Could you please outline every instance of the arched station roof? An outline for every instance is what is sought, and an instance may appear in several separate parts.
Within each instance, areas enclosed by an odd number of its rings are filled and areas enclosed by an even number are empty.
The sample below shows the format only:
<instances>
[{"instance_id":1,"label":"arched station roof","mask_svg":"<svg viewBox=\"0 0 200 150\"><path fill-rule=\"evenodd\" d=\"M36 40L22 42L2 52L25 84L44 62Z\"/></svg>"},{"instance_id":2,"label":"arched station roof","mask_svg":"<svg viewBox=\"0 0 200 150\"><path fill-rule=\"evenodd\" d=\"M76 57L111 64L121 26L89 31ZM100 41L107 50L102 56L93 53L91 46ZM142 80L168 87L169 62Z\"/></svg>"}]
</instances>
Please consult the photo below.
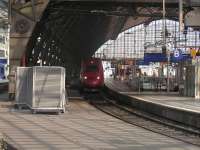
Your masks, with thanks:
<instances>
[{"instance_id":1,"label":"arched station roof","mask_svg":"<svg viewBox=\"0 0 200 150\"><path fill-rule=\"evenodd\" d=\"M74 64L79 64L81 59L87 58L93 55L98 48L106 41L110 39L116 39L119 33L133 26L140 24L144 22L150 22L155 19L162 18L162 5L161 1L155 1L155 3L149 3L149 1L106 1L102 2L92 1L82 2L84 1L57 1L50 1L41 19L37 24L34 31L32 38L29 42L27 56L31 58L29 62L31 64L37 64L37 59L43 55L40 51L50 51L52 45L57 48L57 52L51 52L54 53L52 57L55 55L61 59L63 63L70 62ZM165 15L169 18L176 19L178 18L178 4L174 1L168 1L166 5L167 14ZM38 37L42 40L37 41Z\"/></svg>"},{"instance_id":2,"label":"arched station roof","mask_svg":"<svg viewBox=\"0 0 200 150\"><path fill-rule=\"evenodd\" d=\"M26 56L28 66L29 65L38 65L39 60L42 60L43 65L60 65L64 66L68 69L71 68L71 70L78 68L81 60L92 56L101 45L108 40L117 38L118 34L132 27L143 23L162 18L162 0L49 0L46 6L39 10L44 10L42 16L33 21L35 23L31 37L24 34L18 38L21 33L17 33L16 36L12 36L13 42L12 54L13 60L20 60L22 56ZM178 18L178 0L166 0L166 17L170 19L177 20ZM187 0L184 0L184 12L187 13L191 8ZM24 50L19 45L17 41L21 41L25 48L25 55L23 54ZM43 2L47 2L47 0L37 0L38 7ZM29 42L23 42L22 38ZM23 29L20 25L20 31Z\"/></svg>"}]
</instances>

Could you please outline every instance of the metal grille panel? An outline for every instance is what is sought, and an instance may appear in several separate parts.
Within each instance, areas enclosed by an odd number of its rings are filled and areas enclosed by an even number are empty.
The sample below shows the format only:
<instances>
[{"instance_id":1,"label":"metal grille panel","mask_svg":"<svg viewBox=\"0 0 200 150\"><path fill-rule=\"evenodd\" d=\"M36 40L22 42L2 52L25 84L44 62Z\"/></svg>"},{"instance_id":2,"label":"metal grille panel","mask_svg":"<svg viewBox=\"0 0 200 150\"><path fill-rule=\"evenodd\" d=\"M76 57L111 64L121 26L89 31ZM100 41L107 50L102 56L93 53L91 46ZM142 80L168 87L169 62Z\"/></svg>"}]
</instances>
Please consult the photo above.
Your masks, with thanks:
<instances>
[{"instance_id":1,"label":"metal grille panel","mask_svg":"<svg viewBox=\"0 0 200 150\"><path fill-rule=\"evenodd\" d=\"M30 100L32 96L32 71L30 67L19 67L17 68L16 79L16 95L15 100L16 98L16 103L20 104L24 104L32 102Z\"/></svg>"},{"instance_id":2,"label":"metal grille panel","mask_svg":"<svg viewBox=\"0 0 200 150\"><path fill-rule=\"evenodd\" d=\"M62 75L64 76L64 72L61 67L35 67L33 68L34 74L34 107L61 107L61 105L62 95L65 93L62 93L64 87Z\"/></svg>"},{"instance_id":3,"label":"metal grille panel","mask_svg":"<svg viewBox=\"0 0 200 150\"><path fill-rule=\"evenodd\" d=\"M18 67L17 70L17 76L16 97L16 103L19 104L25 104L29 106L30 108L35 109L64 109L65 99L65 69L62 67L58 67L37 66L33 67Z\"/></svg>"}]
</instances>

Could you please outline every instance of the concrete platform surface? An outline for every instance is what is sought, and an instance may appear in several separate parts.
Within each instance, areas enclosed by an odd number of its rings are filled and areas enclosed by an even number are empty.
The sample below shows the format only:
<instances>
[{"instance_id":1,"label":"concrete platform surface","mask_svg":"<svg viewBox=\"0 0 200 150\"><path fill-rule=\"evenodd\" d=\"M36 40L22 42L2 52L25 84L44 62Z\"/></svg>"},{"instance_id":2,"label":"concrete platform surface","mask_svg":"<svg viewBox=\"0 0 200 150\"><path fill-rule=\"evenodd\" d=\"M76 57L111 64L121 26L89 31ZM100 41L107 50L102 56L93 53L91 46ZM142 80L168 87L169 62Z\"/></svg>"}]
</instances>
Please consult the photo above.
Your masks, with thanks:
<instances>
[{"instance_id":1,"label":"concrete platform surface","mask_svg":"<svg viewBox=\"0 0 200 150\"><path fill-rule=\"evenodd\" d=\"M0 132L5 134L9 142L20 150L56 150L60 149L67 150L199 150L200 148L195 146L178 141L143 129L126 123L103 113L93 107L87 103L83 101L78 100L74 100L70 102L69 112L60 115L46 114L37 114L33 115L28 111L17 111L12 108L12 103L8 102L5 106L5 101L3 102L0 101ZM0 99L1 101L1 94Z\"/></svg>"},{"instance_id":2,"label":"concrete platform surface","mask_svg":"<svg viewBox=\"0 0 200 150\"><path fill-rule=\"evenodd\" d=\"M196 99L192 97L184 97L179 95L179 93L175 92L169 92L171 93L163 92L139 92L131 90L127 84L127 82L123 81L116 80L110 79L106 79L106 85L112 89L119 92L119 93L131 96L132 97L141 100L158 104L169 107L174 108L180 109L185 111L189 111L193 112L200 113L200 100Z\"/></svg>"}]
</instances>

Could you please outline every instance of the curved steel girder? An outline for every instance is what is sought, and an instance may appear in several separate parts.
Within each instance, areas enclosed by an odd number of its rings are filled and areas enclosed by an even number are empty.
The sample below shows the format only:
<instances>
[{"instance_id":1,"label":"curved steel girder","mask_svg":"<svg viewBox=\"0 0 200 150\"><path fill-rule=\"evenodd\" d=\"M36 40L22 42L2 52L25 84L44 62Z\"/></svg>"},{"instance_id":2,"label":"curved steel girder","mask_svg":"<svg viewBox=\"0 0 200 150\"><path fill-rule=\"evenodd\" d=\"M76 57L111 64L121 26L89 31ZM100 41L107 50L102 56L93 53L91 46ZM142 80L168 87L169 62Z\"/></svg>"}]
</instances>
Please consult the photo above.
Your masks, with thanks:
<instances>
[{"instance_id":1,"label":"curved steel girder","mask_svg":"<svg viewBox=\"0 0 200 150\"><path fill-rule=\"evenodd\" d=\"M33 42L29 48L29 56L37 37L38 37L38 33L48 34L44 31L52 33L44 38L48 41L47 43L47 49L52 47L51 53L57 55L65 62L67 66L77 66L80 64L80 60L88 57L92 56L95 52L103 43L111 38L115 38L118 34L120 32L135 25L142 23L148 20L152 20L155 15L157 18L162 16L162 11L160 3L153 4L135 3L96 3L86 2L82 3L78 2L60 1L51 1L48 6L41 20L36 27L37 36L34 35L32 41ZM56 52L51 45L51 40L54 40L56 45L61 51L60 53ZM175 10L178 4L168 4L168 9ZM52 58L50 56L44 55L44 60L48 60ZM174 13L172 13L167 15L170 17L178 16ZM41 45L37 47L40 51L42 49Z\"/></svg>"},{"instance_id":2,"label":"curved steel girder","mask_svg":"<svg viewBox=\"0 0 200 150\"><path fill-rule=\"evenodd\" d=\"M10 65L20 65L20 61L23 56L25 51L26 51L28 45L29 46L35 44L34 38L37 33L33 32L37 21L29 17L34 15L31 14L33 13L30 8L24 7L27 4L24 0L24 3L19 3L22 1L10 1L10 20L11 24L10 35ZM33 6L37 11L35 15L37 19L38 18L39 19L42 13L45 9L47 5L48 1L49 0L38 0L34 2L42 2L40 3L36 3ZM21 8L22 6L22 9L19 8Z\"/></svg>"}]
</instances>

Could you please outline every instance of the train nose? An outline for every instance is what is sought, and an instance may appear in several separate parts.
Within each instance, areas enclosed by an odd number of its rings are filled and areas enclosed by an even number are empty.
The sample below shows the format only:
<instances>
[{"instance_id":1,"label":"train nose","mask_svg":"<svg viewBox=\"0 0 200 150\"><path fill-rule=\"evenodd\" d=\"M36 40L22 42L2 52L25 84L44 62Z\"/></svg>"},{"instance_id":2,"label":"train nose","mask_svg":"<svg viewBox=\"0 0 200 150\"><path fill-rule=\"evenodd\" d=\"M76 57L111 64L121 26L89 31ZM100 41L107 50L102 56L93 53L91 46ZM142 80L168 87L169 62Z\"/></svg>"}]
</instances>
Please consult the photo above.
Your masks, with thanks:
<instances>
[{"instance_id":1,"label":"train nose","mask_svg":"<svg viewBox=\"0 0 200 150\"><path fill-rule=\"evenodd\" d=\"M85 77L83 83L84 81L84 85L88 87L92 87L92 88L101 86L102 82L101 84L102 81L100 76L94 76L92 77Z\"/></svg>"}]
</instances>

